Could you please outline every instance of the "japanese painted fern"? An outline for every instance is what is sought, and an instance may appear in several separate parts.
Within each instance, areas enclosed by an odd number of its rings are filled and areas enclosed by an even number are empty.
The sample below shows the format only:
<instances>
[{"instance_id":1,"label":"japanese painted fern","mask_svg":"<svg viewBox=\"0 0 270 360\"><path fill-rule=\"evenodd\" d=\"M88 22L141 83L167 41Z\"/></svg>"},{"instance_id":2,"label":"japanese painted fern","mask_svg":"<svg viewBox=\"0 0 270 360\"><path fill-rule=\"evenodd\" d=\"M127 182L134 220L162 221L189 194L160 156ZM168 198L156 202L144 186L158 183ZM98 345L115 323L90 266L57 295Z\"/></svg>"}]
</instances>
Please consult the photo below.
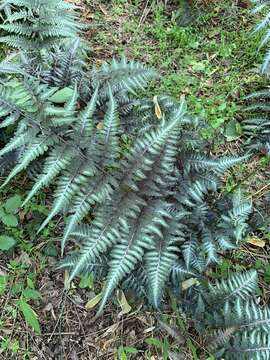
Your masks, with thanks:
<instances>
[{"instance_id":1,"label":"japanese painted fern","mask_svg":"<svg viewBox=\"0 0 270 360\"><path fill-rule=\"evenodd\" d=\"M269 7L270 5L270 1L268 0L252 0L252 1L255 5L253 11L254 14L263 13L263 18L255 28L254 31L257 32L264 30L265 32L260 44L259 50L264 47L264 46L269 44L270 36L270 29L269 25L270 21L270 11ZM261 71L266 74L268 71L270 59L270 50L268 49L265 56L264 61L261 67Z\"/></svg>"},{"instance_id":2,"label":"japanese painted fern","mask_svg":"<svg viewBox=\"0 0 270 360\"><path fill-rule=\"evenodd\" d=\"M0 38L0 42L5 43L10 46L25 51L32 51L36 52L42 49L51 47L65 40L77 37L83 26L79 23L78 18L71 5L61 0L2 0L0 5L5 11L6 17L3 24L0 25L0 29L4 30L8 34Z\"/></svg>"},{"instance_id":3,"label":"japanese painted fern","mask_svg":"<svg viewBox=\"0 0 270 360\"><path fill-rule=\"evenodd\" d=\"M55 46L56 37L73 37L80 27L71 25L76 20L61 0L52 10L57 12L63 5L64 19L63 34L54 22L58 15L47 17L54 2L35 1L7 1L13 11L5 30L16 34L11 43L18 47L26 41L34 52L38 45L42 47L39 58L21 51L13 63L6 62L1 65L0 100L0 128L15 129L14 135L0 151L0 161L5 163L16 156L16 163L4 182L2 188L17 175L37 162L42 165L24 204L44 187L56 183L55 197L48 216L40 228L40 232L56 214L66 214L67 218L62 243L62 254L68 240L72 238L78 240L79 248L65 258L58 268L68 268L70 276L69 282L82 273L94 272L106 278L99 314L119 284L147 297L156 308L160 306L164 289L169 284L192 273L199 277L210 264L218 262L219 252L231 249L238 245L246 231L246 221L251 210L251 204L238 193L232 198L219 198L220 180L230 167L244 160L244 158L223 158L217 159L209 157L204 141L200 137L201 123L187 115L184 104L166 96L155 96L151 99L134 100L135 90L144 88L149 80L157 74L136 61L115 60L98 68L87 68L84 49L79 40ZM34 33L32 26L41 14L46 18L43 29L37 27ZM41 34L46 24L50 27L47 36ZM88 214L91 222L81 224ZM20 31L31 26L31 33ZM47 45L53 45L49 51Z\"/></svg>"},{"instance_id":4,"label":"japanese painted fern","mask_svg":"<svg viewBox=\"0 0 270 360\"><path fill-rule=\"evenodd\" d=\"M194 291L197 295L197 302L194 303L194 310L191 317L195 320L196 327L200 334L205 334L207 346L208 350L212 353L219 359L223 358L232 360L236 359L243 360L266 360L270 358L270 311L269 307L260 307L256 297L257 285L257 276L256 271L251 270L244 273L236 273L232 275L226 280L217 281L215 284L201 285Z\"/></svg>"},{"instance_id":5,"label":"japanese painted fern","mask_svg":"<svg viewBox=\"0 0 270 360\"><path fill-rule=\"evenodd\" d=\"M243 121L243 131L247 138L247 144L250 149L256 150L262 152L263 154L270 155L270 120L269 116L270 112L270 93L268 89L266 89L252 94L247 97L251 104L247 108L248 112L249 111L255 112L253 116Z\"/></svg>"}]
</instances>

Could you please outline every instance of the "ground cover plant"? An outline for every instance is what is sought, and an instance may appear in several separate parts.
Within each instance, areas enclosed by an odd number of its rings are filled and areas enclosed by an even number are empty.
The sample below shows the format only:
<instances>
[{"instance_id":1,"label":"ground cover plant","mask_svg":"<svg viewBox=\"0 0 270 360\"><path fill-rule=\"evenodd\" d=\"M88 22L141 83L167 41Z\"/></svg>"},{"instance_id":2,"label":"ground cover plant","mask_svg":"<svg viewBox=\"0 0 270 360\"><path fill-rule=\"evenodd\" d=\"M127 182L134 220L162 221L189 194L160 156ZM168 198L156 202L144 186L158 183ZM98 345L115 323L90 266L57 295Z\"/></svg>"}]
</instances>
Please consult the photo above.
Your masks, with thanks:
<instances>
[{"instance_id":1,"label":"ground cover plant","mask_svg":"<svg viewBox=\"0 0 270 360\"><path fill-rule=\"evenodd\" d=\"M100 66L96 58L88 59L85 44L77 39L67 40L65 36L60 46L44 47L41 55L33 42L32 57L22 51L2 66L2 117L7 138L1 152L7 163L11 162L11 170L2 183L3 197L8 201L11 185L21 180L34 179L27 186L29 193L22 196L23 207L15 212L23 225L20 233L13 234L18 247L13 254L20 254L21 249L29 261L22 267L23 258L8 261L12 253L2 255L8 265L3 267L5 275L1 277L3 294L8 299L3 316L9 312L14 321L22 316L37 334L51 324L39 313L39 320L32 306L42 302L42 294L35 289L40 280L25 270L33 266L30 253L38 254L37 273L39 277L57 252L52 239L55 219L61 219L56 235L63 236L62 250L67 249L71 254L60 263L60 268L68 268L65 279L68 290L62 294L57 291L51 308L65 309L67 301L74 311L80 311L80 316L88 317L79 303L89 300L86 308L90 310L99 302L99 315L112 292L120 285L126 294L131 290L158 308L168 312L168 301L162 301L163 290L169 287L173 290L170 302L181 327L185 321L173 304L180 283L191 292L200 293L197 282L209 282L209 277L223 277L227 257L232 256L235 271L246 261L241 256L242 247L230 256L225 252L243 246L249 227L247 223L251 213L251 203L247 195L235 190L234 172L228 173L234 164L241 170L249 160L238 155L224 157L209 155L209 142L204 139L213 135L206 122L188 114L183 101L153 91L154 84L143 94L146 83L157 74L137 61L116 60ZM153 336L147 339L148 349L133 345L134 335L123 339L115 353L116 358L150 358L158 350L164 358L176 356L177 350L166 340L160 341ZM113 358L114 351L93 350L86 335L88 326L85 318L78 326L84 335L80 348L82 358ZM58 336L52 327L49 342L56 336L64 337L59 353L57 348L43 350L46 357L61 356L73 357L77 350L67 345L69 337L79 339L80 333L63 335L60 327ZM1 344L3 352L31 358L37 350L12 340L14 336L5 335ZM217 129L231 141L240 137L236 122L227 127ZM196 344L191 334L186 333L182 351L197 356ZM124 293L118 290L113 300L120 304L123 313L131 312ZM35 239L38 229L43 241L40 245L27 242L24 238ZM16 275L23 279L20 287L9 286ZM42 280L43 288L50 290L53 286L48 277ZM263 262L255 266L267 276L267 263ZM60 312L56 326L63 324L69 328L68 320L64 323ZM241 343L233 344L229 341L224 350L229 353L231 345L242 347ZM154 16L156 22L163 9L160 4ZM113 4L113 12L123 8L120 2ZM39 338L31 336L33 343L40 347ZM33 222L32 226L26 227L27 215ZM225 178L228 192L221 186ZM93 297L93 289L102 293ZM181 36L191 30L181 29ZM207 297L202 291L202 297L207 305ZM39 253L39 246L44 250L44 256ZM51 195L45 197L49 185ZM102 4L102 14L108 15ZM75 276L80 274L80 281L76 281ZM123 320L115 319L117 326ZM205 354L215 353L206 349ZM182 292L179 299L186 298ZM142 18L140 26L147 20ZM186 329L192 328L185 322Z\"/></svg>"}]
</instances>

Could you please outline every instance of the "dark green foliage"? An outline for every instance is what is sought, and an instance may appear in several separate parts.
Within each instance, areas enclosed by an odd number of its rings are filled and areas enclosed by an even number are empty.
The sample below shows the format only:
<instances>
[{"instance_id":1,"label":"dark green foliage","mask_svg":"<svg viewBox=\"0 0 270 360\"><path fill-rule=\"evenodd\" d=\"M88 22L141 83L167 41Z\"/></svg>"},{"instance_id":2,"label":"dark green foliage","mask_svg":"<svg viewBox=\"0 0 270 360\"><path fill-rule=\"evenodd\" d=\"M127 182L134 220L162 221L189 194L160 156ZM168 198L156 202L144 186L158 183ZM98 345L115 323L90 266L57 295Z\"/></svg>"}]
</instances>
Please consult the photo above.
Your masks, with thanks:
<instances>
[{"instance_id":1,"label":"dark green foliage","mask_svg":"<svg viewBox=\"0 0 270 360\"><path fill-rule=\"evenodd\" d=\"M254 115L243 122L243 131L248 139L247 144L250 149L259 151L267 155L270 155L270 132L269 111L270 107L269 99L270 97L268 88L267 89L253 93L246 98L251 102L246 110L252 111ZM270 20L270 13L269 8L270 4L269 0L252 0L255 5L252 13L262 13L264 17L256 27L254 32L264 30L265 34L261 42L260 49L269 43L270 35L270 30L269 26ZM270 54L270 50L268 49L264 59L264 62L261 67L261 72L268 75L269 71Z\"/></svg>"},{"instance_id":2,"label":"dark green foliage","mask_svg":"<svg viewBox=\"0 0 270 360\"><path fill-rule=\"evenodd\" d=\"M3 183L2 187L24 170L33 168L36 178L24 204L45 187L56 183L53 202L48 216L41 226L40 232L56 214L66 214L66 221L62 243L62 253L69 238L78 240L78 250L68 255L58 267L69 269L69 281L79 274L93 272L106 279L99 313L116 288L122 283L124 288L134 290L139 295L146 295L152 305L159 308L165 287L190 274L201 275L208 266L219 261L218 252L232 249L240 243L246 232L246 222L252 206L238 191L232 198L222 197L219 190L220 180L232 166L243 161L246 157L234 158L225 157L218 159L209 156L207 145L199 135L205 124L187 115L184 104L166 96L155 96L151 99L133 99L137 89L144 89L150 79L156 76L156 72L135 61L115 60L98 68L86 66L85 47L76 39L48 49L45 43L38 57L22 52L13 61L2 64L2 76L0 86L0 128L15 129L12 137L0 151L1 159L11 153L17 156L16 164ZM80 223L88 216L89 224Z\"/></svg>"},{"instance_id":3,"label":"dark green foliage","mask_svg":"<svg viewBox=\"0 0 270 360\"><path fill-rule=\"evenodd\" d=\"M1 7L5 10L6 18L0 28L9 34L0 38L0 42L6 43L8 45L24 51L29 51L38 52L42 49L46 48L50 48L62 41L72 38L77 37L83 26L78 22L78 18L71 5L61 0L1 0Z\"/></svg>"},{"instance_id":4,"label":"dark green foliage","mask_svg":"<svg viewBox=\"0 0 270 360\"><path fill-rule=\"evenodd\" d=\"M258 32L263 30L266 32L265 33L261 41L260 47L259 50L264 47L264 46L269 44L270 36L270 30L269 25L270 13L269 8L270 4L269 0L252 0L252 1L255 5L253 11L254 14L261 13L263 14L263 18L255 28L254 32ZM261 67L261 71L264 73L268 73L269 68L270 56L270 50L268 49L265 56L264 61Z\"/></svg>"},{"instance_id":5,"label":"dark green foliage","mask_svg":"<svg viewBox=\"0 0 270 360\"><path fill-rule=\"evenodd\" d=\"M70 280L80 273L102 268L102 263L110 266L101 271L108 276L101 308L116 287L123 281L129 283L129 274L143 264L147 281L146 289L151 303L158 307L162 297L163 288L173 269L177 277L181 271L174 265L184 259L187 271L203 272L208 264L218 262L217 249L227 250L237 245L245 232L245 222L250 210L250 204L237 195L231 204L219 205L207 195L217 192L220 177L231 166L243 160L231 158L209 159L204 150L205 144L199 137L200 123L186 115L184 106L167 97L156 98L155 102L149 101L138 102L127 112L116 111L120 104L119 91L123 94L139 85L144 87L146 79L155 74L136 63L129 64L124 60L119 63L114 61L111 66L111 80L104 74L109 72L109 65L95 72L91 84L96 83L96 88L87 104L79 110L80 99L77 86L70 92L67 87L60 91L70 94L68 100L63 104L54 103L59 96L59 89L26 77L19 80L8 81L1 89L1 102L2 127L18 123L15 135L1 151L1 156L18 149L19 153L18 163L13 169L2 186L6 185L10 180L39 157L44 163L43 168L24 203L57 178L55 199L50 212L41 229L57 214L64 211L69 214L62 243L62 250L71 234L80 239L81 247L79 251L66 259L60 266L70 268ZM137 129L141 123L145 131L130 144L127 154L122 159L121 150L122 119L126 119L137 119ZM90 226L76 229L77 225L91 211L93 221ZM155 115L155 107L158 103L162 117L160 121ZM123 72L124 65L129 76ZM114 84L114 73L118 81ZM132 287L141 286L133 282Z\"/></svg>"},{"instance_id":6,"label":"dark green foliage","mask_svg":"<svg viewBox=\"0 0 270 360\"><path fill-rule=\"evenodd\" d=\"M201 285L192 293L196 292L197 301L193 303L194 309L192 313L192 317L195 322L196 327L200 334L205 334L207 346L210 352L215 354L216 358L247 360L258 360L270 358L270 310L267 306L263 308L258 305L258 299L256 298L257 282L257 275L255 271L246 271L248 272L232 274L227 280L217 281L215 284Z\"/></svg>"},{"instance_id":7,"label":"dark green foliage","mask_svg":"<svg viewBox=\"0 0 270 360\"><path fill-rule=\"evenodd\" d=\"M243 122L243 132L248 138L247 144L249 148L259 151L267 155L270 155L270 122L269 118L270 110L270 93L268 89L251 94L247 99L251 102L247 110L254 112L254 115Z\"/></svg>"},{"instance_id":8,"label":"dark green foliage","mask_svg":"<svg viewBox=\"0 0 270 360\"><path fill-rule=\"evenodd\" d=\"M124 281L124 287L130 287L138 294L148 293L149 300L157 308L160 304L163 290L171 274L178 279L193 272L199 273L204 271L208 265L218 261L217 249L228 250L236 246L245 234L246 221L251 209L251 204L243 199L240 194L236 194L232 201L222 205L222 201L218 203L207 198L212 192L217 195L218 177L234 164L243 159L209 159L206 155L200 154L194 146L197 132L193 131L194 140L187 136L194 127L193 120L186 116L181 105L173 104L167 112L167 121L163 121L155 129L150 128L147 133L136 141L129 151L116 175L117 189L111 195L111 199L104 204L96 207L93 213L94 219L89 226L77 229L72 235L79 240L81 248L62 262L61 267L70 268L70 279L93 268L100 258L105 264L109 264L108 269L103 269L108 274L100 310L118 284ZM138 272L142 275L136 280ZM105 254L106 260L102 259Z\"/></svg>"}]
</instances>

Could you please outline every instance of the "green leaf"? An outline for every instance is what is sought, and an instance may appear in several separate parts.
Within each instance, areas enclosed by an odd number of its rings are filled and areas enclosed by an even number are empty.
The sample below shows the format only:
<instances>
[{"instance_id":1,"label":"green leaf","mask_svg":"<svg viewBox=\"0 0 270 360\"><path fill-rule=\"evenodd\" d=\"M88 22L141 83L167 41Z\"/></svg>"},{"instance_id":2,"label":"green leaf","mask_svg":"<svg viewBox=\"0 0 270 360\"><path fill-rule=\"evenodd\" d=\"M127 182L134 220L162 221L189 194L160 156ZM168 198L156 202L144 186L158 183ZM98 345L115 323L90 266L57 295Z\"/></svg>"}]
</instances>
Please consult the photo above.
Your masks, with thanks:
<instances>
[{"instance_id":1,"label":"green leaf","mask_svg":"<svg viewBox=\"0 0 270 360\"><path fill-rule=\"evenodd\" d=\"M197 351L193 343L189 337L187 340L187 345L191 352L194 360L199 360L197 353Z\"/></svg>"},{"instance_id":2,"label":"green leaf","mask_svg":"<svg viewBox=\"0 0 270 360\"><path fill-rule=\"evenodd\" d=\"M26 321L34 330L37 334L41 334L41 331L39 321L37 315L28 303L21 299L18 302L19 307L24 316L24 317Z\"/></svg>"},{"instance_id":3,"label":"green leaf","mask_svg":"<svg viewBox=\"0 0 270 360\"><path fill-rule=\"evenodd\" d=\"M94 279L93 275L90 274L89 276L82 276L80 280L79 286L81 289L88 288L92 289L94 284Z\"/></svg>"},{"instance_id":4,"label":"green leaf","mask_svg":"<svg viewBox=\"0 0 270 360\"><path fill-rule=\"evenodd\" d=\"M41 293L36 290L28 288L27 287L24 291L23 289L23 295L26 299L27 300L37 300L42 298Z\"/></svg>"},{"instance_id":5,"label":"green leaf","mask_svg":"<svg viewBox=\"0 0 270 360\"><path fill-rule=\"evenodd\" d=\"M9 227L16 227L18 225L18 221L16 216L12 214L3 214L5 215L1 216L1 219L4 224Z\"/></svg>"},{"instance_id":6,"label":"green leaf","mask_svg":"<svg viewBox=\"0 0 270 360\"><path fill-rule=\"evenodd\" d=\"M73 90L71 88L67 87L58 91L48 99L54 103L60 104L64 103L69 99L70 99L73 94Z\"/></svg>"},{"instance_id":7,"label":"green leaf","mask_svg":"<svg viewBox=\"0 0 270 360\"><path fill-rule=\"evenodd\" d=\"M12 237L5 235L1 235L0 238L0 250L4 251L7 250L11 249L16 244L16 240Z\"/></svg>"},{"instance_id":8,"label":"green leaf","mask_svg":"<svg viewBox=\"0 0 270 360\"><path fill-rule=\"evenodd\" d=\"M52 257L58 256L57 255L57 249L55 245L54 245L52 241L50 241L47 245L44 250L45 255Z\"/></svg>"},{"instance_id":9,"label":"green leaf","mask_svg":"<svg viewBox=\"0 0 270 360\"><path fill-rule=\"evenodd\" d=\"M27 277L27 285L30 289L34 289L35 286L34 285L33 280L29 277Z\"/></svg>"},{"instance_id":10,"label":"green leaf","mask_svg":"<svg viewBox=\"0 0 270 360\"><path fill-rule=\"evenodd\" d=\"M24 288L24 284L22 282L18 282L13 285L12 286L10 290L11 294L14 295L18 294L22 292Z\"/></svg>"},{"instance_id":11,"label":"green leaf","mask_svg":"<svg viewBox=\"0 0 270 360\"><path fill-rule=\"evenodd\" d=\"M118 356L119 360L128 360L128 359L123 347L121 345L118 350Z\"/></svg>"},{"instance_id":12,"label":"green leaf","mask_svg":"<svg viewBox=\"0 0 270 360\"><path fill-rule=\"evenodd\" d=\"M205 70L206 67L205 63L201 62L191 61L192 69L197 72L198 71L200 72Z\"/></svg>"},{"instance_id":13,"label":"green leaf","mask_svg":"<svg viewBox=\"0 0 270 360\"><path fill-rule=\"evenodd\" d=\"M1 218L5 215L5 211L3 207L0 207L0 218Z\"/></svg>"},{"instance_id":14,"label":"green leaf","mask_svg":"<svg viewBox=\"0 0 270 360\"><path fill-rule=\"evenodd\" d=\"M4 293L7 286L7 276L0 276L0 295Z\"/></svg>"},{"instance_id":15,"label":"green leaf","mask_svg":"<svg viewBox=\"0 0 270 360\"><path fill-rule=\"evenodd\" d=\"M22 200L20 195L15 195L7 200L4 205L6 212L10 213L14 213L21 205L22 204Z\"/></svg>"},{"instance_id":16,"label":"green leaf","mask_svg":"<svg viewBox=\"0 0 270 360\"><path fill-rule=\"evenodd\" d=\"M123 347L124 351L128 354L137 354L138 352L138 350L136 348L128 346L124 346L126 347Z\"/></svg>"},{"instance_id":17,"label":"green leaf","mask_svg":"<svg viewBox=\"0 0 270 360\"><path fill-rule=\"evenodd\" d=\"M225 135L227 139L227 141L233 141L239 138L242 134L242 130L241 126L237 121L233 119L234 120L229 121L226 126L225 129Z\"/></svg>"},{"instance_id":18,"label":"green leaf","mask_svg":"<svg viewBox=\"0 0 270 360\"><path fill-rule=\"evenodd\" d=\"M160 340L156 338L151 337L146 339L145 338L145 342L149 345L154 346L159 348L163 348L163 344Z\"/></svg>"}]
</instances>

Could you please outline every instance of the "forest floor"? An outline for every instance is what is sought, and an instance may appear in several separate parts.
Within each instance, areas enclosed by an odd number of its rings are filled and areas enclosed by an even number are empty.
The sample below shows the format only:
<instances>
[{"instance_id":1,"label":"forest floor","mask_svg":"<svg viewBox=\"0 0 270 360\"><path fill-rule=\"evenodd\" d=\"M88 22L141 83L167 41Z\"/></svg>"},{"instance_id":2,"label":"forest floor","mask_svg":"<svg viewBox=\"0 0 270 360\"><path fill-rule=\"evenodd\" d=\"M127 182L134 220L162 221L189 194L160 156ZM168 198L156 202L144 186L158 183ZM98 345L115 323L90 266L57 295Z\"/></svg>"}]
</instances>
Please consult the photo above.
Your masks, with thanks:
<instances>
[{"instance_id":1,"label":"forest floor","mask_svg":"<svg viewBox=\"0 0 270 360\"><path fill-rule=\"evenodd\" d=\"M259 74L258 65L263 58L257 53L260 36L251 34L255 21L246 0L194 1L193 17L187 26L180 26L181 16L179 1L115 0L71 1L77 4L85 22L89 24L87 35L91 48L89 61L98 65L124 53L129 59L139 60L159 70L161 79L151 84L146 96L152 97L159 94L166 94L186 99L190 113L204 118L208 125L204 134L212 143L215 154L234 154L239 152L240 146L245 140L241 133L241 122L246 115L244 111L244 96L264 86L267 81ZM167 359L169 352L176 350L182 352L176 359L215 359L205 352L200 338L189 332L186 320L176 307L173 297L169 297L170 310L163 314L163 319L170 323L176 338L167 335L158 321L155 313L144 309L142 304L130 303L131 307L122 299L110 304L101 318L93 323L94 305L102 286L90 277L74 283L70 289L64 290L65 274L52 271L59 257L59 239L65 218L51 224L39 237L35 233L48 211L48 201L43 193L16 214L18 226L7 226L7 232L17 239L18 245L14 252L1 255L0 262L0 358L24 360L80 360L145 359L152 360ZM268 253L270 234L266 229L263 233L265 246L253 246L247 243L230 257L224 257L223 261L208 274L213 278L226 278L232 270L256 268L259 272L262 302L267 302L270 296L270 265ZM239 166L224 179L224 191L231 191L243 178L242 185L247 193L253 192L257 204L267 190L267 177L270 173L264 158L255 157L249 164ZM7 204L8 199L19 203L30 185L26 174L5 190L0 206ZM21 293L32 308L23 310L37 313L38 322L35 333L29 329L22 314ZM181 340L184 335L185 345L181 347Z\"/></svg>"}]
</instances>

